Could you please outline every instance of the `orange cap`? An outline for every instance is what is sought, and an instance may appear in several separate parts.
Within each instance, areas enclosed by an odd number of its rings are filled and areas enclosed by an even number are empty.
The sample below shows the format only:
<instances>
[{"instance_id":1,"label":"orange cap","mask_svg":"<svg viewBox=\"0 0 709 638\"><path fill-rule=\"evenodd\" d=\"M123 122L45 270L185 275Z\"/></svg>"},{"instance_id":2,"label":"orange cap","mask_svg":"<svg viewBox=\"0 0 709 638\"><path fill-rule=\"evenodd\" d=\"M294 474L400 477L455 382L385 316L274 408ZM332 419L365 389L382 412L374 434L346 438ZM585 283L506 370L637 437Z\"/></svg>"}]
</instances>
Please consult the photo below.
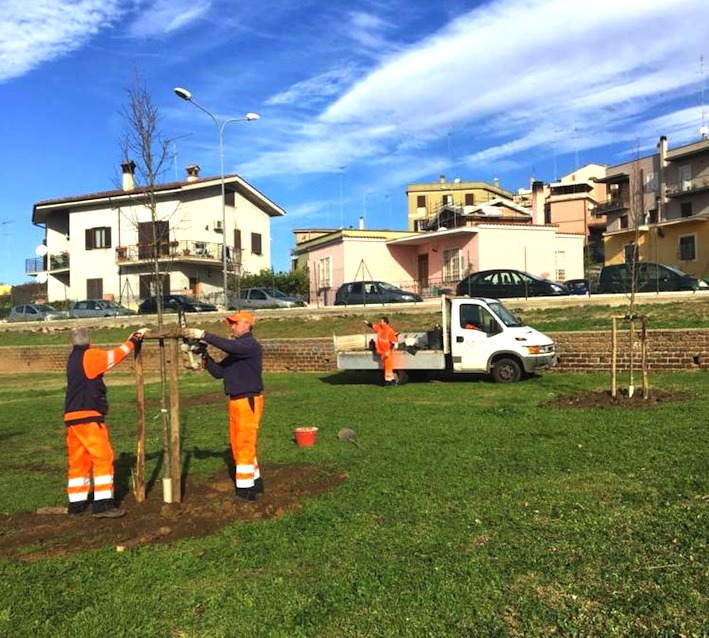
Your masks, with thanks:
<instances>
[{"instance_id":1,"label":"orange cap","mask_svg":"<svg viewBox=\"0 0 709 638\"><path fill-rule=\"evenodd\" d=\"M226 317L225 320L228 324L232 324L241 321L248 322L252 327L255 323L255 316L251 313L243 310L235 313Z\"/></svg>"}]
</instances>

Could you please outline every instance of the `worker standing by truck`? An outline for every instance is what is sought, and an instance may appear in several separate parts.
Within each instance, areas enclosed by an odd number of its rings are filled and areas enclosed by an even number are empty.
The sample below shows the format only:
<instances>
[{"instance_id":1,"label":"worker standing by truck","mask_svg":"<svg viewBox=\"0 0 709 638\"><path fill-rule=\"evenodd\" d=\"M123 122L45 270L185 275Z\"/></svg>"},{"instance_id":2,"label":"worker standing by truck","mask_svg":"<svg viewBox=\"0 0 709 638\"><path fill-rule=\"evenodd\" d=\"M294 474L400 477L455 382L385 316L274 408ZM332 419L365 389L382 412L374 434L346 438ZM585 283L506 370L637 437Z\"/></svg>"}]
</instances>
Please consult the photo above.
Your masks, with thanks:
<instances>
[{"instance_id":1,"label":"worker standing by truck","mask_svg":"<svg viewBox=\"0 0 709 638\"><path fill-rule=\"evenodd\" d=\"M375 345L376 352L380 355L384 372L384 386L397 385L397 377L393 368L393 351L397 346L397 334L390 324L388 317L382 315L376 325L366 319L364 323L377 334Z\"/></svg>"}]
</instances>

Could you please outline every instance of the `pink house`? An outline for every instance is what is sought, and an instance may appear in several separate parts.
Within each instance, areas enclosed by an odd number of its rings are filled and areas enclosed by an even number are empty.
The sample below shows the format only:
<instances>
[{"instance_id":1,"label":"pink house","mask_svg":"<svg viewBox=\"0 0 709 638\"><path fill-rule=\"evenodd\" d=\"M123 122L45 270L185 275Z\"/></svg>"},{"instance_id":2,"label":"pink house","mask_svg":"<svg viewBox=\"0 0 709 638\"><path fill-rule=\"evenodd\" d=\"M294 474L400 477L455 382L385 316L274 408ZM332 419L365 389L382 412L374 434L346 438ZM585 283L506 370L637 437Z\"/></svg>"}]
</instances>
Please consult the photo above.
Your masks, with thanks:
<instances>
[{"instance_id":1,"label":"pink house","mask_svg":"<svg viewBox=\"0 0 709 638\"><path fill-rule=\"evenodd\" d=\"M584 233L561 232L556 224L544 224L543 207L533 207L532 213L507 200L502 199L464 210L445 209L427 223L429 229L421 232L357 229L305 229L293 231L296 239L293 261L293 268L307 268L310 279L310 304L331 305L338 287L345 282L361 280L382 280L425 296L437 295L440 289L453 289L462 278L471 272L505 267L523 270L542 277L561 281L584 277Z\"/></svg>"}]
</instances>

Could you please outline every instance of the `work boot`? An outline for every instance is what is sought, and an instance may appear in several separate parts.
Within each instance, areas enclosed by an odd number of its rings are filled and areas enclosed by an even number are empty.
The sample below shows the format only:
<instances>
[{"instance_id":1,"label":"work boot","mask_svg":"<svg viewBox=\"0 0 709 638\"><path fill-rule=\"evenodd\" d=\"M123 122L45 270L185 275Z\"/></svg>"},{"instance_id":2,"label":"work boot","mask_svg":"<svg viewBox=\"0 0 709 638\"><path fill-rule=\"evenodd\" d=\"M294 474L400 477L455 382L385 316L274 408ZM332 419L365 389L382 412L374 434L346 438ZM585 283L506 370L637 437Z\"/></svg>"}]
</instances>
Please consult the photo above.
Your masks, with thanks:
<instances>
[{"instance_id":1,"label":"work boot","mask_svg":"<svg viewBox=\"0 0 709 638\"><path fill-rule=\"evenodd\" d=\"M124 516L126 511L118 507L113 499L105 499L98 501L94 501L92 508L92 516L95 518L118 518Z\"/></svg>"},{"instance_id":2,"label":"work boot","mask_svg":"<svg viewBox=\"0 0 709 638\"><path fill-rule=\"evenodd\" d=\"M80 516L86 511L88 505L88 501L84 501L80 502L69 503L67 510L67 515L72 518Z\"/></svg>"},{"instance_id":3,"label":"work boot","mask_svg":"<svg viewBox=\"0 0 709 638\"><path fill-rule=\"evenodd\" d=\"M265 493L264 492L264 486L263 479L260 477L255 479L254 484L253 490L256 495Z\"/></svg>"},{"instance_id":4,"label":"work boot","mask_svg":"<svg viewBox=\"0 0 709 638\"><path fill-rule=\"evenodd\" d=\"M252 502L256 500L256 492L255 487L243 488L236 487L236 495L237 499Z\"/></svg>"},{"instance_id":5,"label":"work boot","mask_svg":"<svg viewBox=\"0 0 709 638\"><path fill-rule=\"evenodd\" d=\"M91 513L94 518L119 518L125 515L127 513L124 509L114 506L114 507L100 511Z\"/></svg>"}]
</instances>

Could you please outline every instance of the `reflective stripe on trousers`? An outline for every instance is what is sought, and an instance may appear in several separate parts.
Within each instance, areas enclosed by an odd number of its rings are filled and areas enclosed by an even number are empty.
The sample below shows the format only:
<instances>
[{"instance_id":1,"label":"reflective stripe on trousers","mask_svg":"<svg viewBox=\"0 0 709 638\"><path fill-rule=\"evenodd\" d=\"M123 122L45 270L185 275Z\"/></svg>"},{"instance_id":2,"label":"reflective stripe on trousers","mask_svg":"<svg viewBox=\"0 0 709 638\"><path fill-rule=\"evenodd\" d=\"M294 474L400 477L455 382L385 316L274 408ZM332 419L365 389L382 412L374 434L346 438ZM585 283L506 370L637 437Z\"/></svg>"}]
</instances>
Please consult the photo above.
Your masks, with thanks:
<instances>
[{"instance_id":1,"label":"reflective stripe on trousers","mask_svg":"<svg viewBox=\"0 0 709 638\"><path fill-rule=\"evenodd\" d=\"M229 435L233 458L236 466L235 475L235 483L237 488L248 488L253 487L255 481L260 475L256 453L256 448L260 421L263 410L263 395L235 399L229 400Z\"/></svg>"},{"instance_id":2,"label":"reflective stripe on trousers","mask_svg":"<svg viewBox=\"0 0 709 638\"><path fill-rule=\"evenodd\" d=\"M69 502L74 503L88 500L91 484L91 474L93 466L94 494L94 501L113 498L114 454L110 443L107 429L103 423L89 423L66 427L66 436L68 455L68 484L67 491Z\"/></svg>"}]
</instances>

